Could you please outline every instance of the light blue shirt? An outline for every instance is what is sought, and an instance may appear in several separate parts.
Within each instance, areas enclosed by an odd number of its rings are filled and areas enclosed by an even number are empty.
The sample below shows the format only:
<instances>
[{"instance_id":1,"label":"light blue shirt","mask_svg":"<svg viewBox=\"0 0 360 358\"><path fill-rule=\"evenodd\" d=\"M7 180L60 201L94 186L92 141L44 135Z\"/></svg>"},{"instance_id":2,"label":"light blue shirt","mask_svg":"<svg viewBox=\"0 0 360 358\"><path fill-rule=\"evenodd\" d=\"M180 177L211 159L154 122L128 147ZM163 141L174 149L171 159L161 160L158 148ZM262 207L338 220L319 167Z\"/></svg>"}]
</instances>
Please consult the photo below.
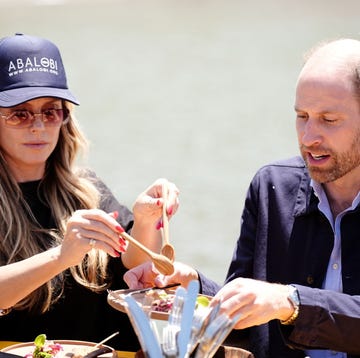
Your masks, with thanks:
<instances>
[{"instance_id":1,"label":"light blue shirt","mask_svg":"<svg viewBox=\"0 0 360 358\"><path fill-rule=\"evenodd\" d=\"M353 201L352 206L348 208L336 216L335 220L334 220L326 194L321 184L311 180L311 184L314 189L315 193L319 200L318 209L325 215L332 227L334 234L334 245L328 265L326 276L323 283L322 288L339 292L343 292L342 279L341 247L341 233L340 228L341 220L345 213L356 208L360 201L360 191ZM307 350L306 353L310 358L346 358L348 354L327 350Z\"/></svg>"}]
</instances>

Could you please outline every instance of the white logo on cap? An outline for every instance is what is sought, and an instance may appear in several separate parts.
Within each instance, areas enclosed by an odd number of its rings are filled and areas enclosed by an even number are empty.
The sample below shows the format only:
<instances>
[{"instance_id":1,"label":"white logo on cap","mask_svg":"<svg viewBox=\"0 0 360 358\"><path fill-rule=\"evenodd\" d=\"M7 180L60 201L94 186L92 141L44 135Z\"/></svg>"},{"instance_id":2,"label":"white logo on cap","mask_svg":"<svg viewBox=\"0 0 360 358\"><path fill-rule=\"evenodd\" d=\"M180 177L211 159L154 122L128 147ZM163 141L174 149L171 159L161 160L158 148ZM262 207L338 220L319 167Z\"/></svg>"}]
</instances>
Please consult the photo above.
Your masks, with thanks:
<instances>
[{"instance_id":1,"label":"white logo on cap","mask_svg":"<svg viewBox=\"0 0 360 358\"><path fill-rule=\"evenodd\" d=\"M9 76L12 76L26 72L46 72L58 75L58 68L57 61L51 58L43 57L39 58L35 57L30 58L29 56L25 58L19 58L14 61L9 62L8 70Z\"/></svg>"}]
</instances>

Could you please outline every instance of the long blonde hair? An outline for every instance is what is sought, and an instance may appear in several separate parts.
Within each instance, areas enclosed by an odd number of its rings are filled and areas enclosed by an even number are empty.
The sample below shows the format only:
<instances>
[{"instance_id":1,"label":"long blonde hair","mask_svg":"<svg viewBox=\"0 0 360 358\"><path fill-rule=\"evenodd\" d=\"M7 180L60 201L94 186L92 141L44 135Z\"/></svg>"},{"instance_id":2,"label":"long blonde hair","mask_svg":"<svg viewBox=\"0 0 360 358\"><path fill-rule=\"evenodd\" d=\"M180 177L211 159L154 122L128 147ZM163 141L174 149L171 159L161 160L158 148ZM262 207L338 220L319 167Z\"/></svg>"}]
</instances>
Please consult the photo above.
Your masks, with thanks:
<instances>
[{"instance_id":1,"label":"long blonde hair","mask_svg":"<svg viewBox=\"0 0 360 358\"><path fill-rule=\"evenodd\" d=\"M49 207L57 228L47 230L40 227L25 200L18 184L11 173L1 151L0 152L0 266L23 260L61 243L67 220L76 209L88 209L98 207L100 198L99 193L94 184L84 173L75 169L75 162L80 151L85 150L87 146L87 142L78 125L72 111L73 104L64 101L63 105L70 109L70 120L61 127L57 145L46 164L45 174L40 183L45 202ZM91 250L81 264L70 269L72 275L77 282L95 291L102 291L106 286L106 269L108 258L106 254L99 250ZM58 299L62 294L65 275L61 273L16 304L15 308L43 312L49 309L50 305Z\"/></svg>"}]
</instances>

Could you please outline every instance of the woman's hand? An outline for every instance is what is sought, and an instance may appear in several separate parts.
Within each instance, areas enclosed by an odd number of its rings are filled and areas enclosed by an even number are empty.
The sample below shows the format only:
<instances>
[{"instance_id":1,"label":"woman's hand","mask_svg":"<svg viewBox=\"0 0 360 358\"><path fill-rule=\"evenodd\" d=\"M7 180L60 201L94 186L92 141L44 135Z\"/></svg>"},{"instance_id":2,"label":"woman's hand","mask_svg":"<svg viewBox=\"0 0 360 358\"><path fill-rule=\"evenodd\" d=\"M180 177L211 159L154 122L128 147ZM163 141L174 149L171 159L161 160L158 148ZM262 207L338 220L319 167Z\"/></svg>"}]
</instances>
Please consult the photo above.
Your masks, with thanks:
<instances>
[{"instance_id":1,"label":"woman's hand","mask_svg":"<svg viewBox=\"0 0 360 358\"><path fill-rule=\"evenodd\" d=\"M143 264L135 267L124 274L124 280L131 289L138 289L150 287L154 286L159 287L163 287L171 284L178 283L185 287L193 280L198 280L198 275L196 271L191 267L179 262L174 262L174 273L171 275L163 275L159 273L151 262L146 262Z\"/></svg>"},{"instance_id":2,"label":"woman's hand","mask_svg":"<svg viewBox=\"0 0 360 358\"><path fill-rule=\"evenodd\" d=\"M178 208L179 204L179 191L176 185L165 179L158 179L137 197L133 207L134 223L131 233L133 237L151 250L158 253L162 246L162 241L160 229L162 226L162 209L165 204L166 211L170 219L174 215ZM137 248L130 244L122 257L123 264L129 269L133 268L149 260L148 256ZM165 196L163 190L168 190ZM166 202L163 198L166 197Z\"/></svg>"},{"instance_id":3,"label":"woman's hand","mask_svg":"<svg viewBox=\"0 0 360 358\"><path fill-rule=\"evenodd\" d=\"M64 235L64 239L62 244L60 257L66 262L68 267L79 264L87 252L93 249L99 249L107 252L110 256L115 257L120 256L120 252L124 252L126 243L118 234L123 230L119 224L115 219L117 215L116 213L107 213L98 209L91 209L87 210L78 210L71 216L66 225L66 230Z\"/></svg>"},{"instance_id":4,"label":"woman's hand","mask_svg":"<svg viewBox=\"0 0 360 358\"><path fill-rule=\"evenodd\" d=\"M115 219L117 215L116 213L109 213L96 209L89 210L78 210L71 216L67 223L62 244L58 246L18 262L0 267L0 287L6 287L6 290L0 290L0 308L3 309L11 307L25 297L31 292L64 270L81 262L87 252L93 249L100 249L115 257L119 256L125 249L125 243L123 239L119 237L119 233L123 230Z\"/></svg>"},{"instance_id":5,"label":"woman's hand","mask_svg":"<svg viewBox=\"0 0 360 358\"><path fill-rule=\"evenodd\" d=\"M135 222L145 222L149 221L153 223L156 222L155 226L158 230L161 226L162 209L163 205L166 205L166 211L170 219L174 215L178 208L179 204L179 191L175 184L171 183L166 179L161 178L157 180L138 196L133 206L133 213L135 218ZM166 202L164 202L164 196L163 189L168 189L166 194L167 198Z\"/></svg>"}]
</instances>

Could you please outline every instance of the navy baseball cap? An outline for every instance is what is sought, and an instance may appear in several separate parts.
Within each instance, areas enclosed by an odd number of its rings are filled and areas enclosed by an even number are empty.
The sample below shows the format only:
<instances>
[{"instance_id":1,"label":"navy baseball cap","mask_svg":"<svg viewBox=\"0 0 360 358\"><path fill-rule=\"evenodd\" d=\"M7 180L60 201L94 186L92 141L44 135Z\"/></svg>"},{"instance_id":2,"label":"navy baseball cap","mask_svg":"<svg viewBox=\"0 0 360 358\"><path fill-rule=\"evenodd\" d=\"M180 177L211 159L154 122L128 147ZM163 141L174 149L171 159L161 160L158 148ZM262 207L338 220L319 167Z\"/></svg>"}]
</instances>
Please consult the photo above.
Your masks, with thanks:
<instances>
[{"instance_id":1,"label":"navy baseball cap","mask_svg":"<svg viewBox=\"0 0 360 358\"><path fill-rule=\"evenodd\" d=\"M14 36L10 36L0 39L0 107L11 107L36 98L45 97L54 97L66 100L78 105L79 103L72 93L68 89L65 71L59 50L56 45L46 39L22 34L15 34Z\"/></svg>"}]
</instances>

